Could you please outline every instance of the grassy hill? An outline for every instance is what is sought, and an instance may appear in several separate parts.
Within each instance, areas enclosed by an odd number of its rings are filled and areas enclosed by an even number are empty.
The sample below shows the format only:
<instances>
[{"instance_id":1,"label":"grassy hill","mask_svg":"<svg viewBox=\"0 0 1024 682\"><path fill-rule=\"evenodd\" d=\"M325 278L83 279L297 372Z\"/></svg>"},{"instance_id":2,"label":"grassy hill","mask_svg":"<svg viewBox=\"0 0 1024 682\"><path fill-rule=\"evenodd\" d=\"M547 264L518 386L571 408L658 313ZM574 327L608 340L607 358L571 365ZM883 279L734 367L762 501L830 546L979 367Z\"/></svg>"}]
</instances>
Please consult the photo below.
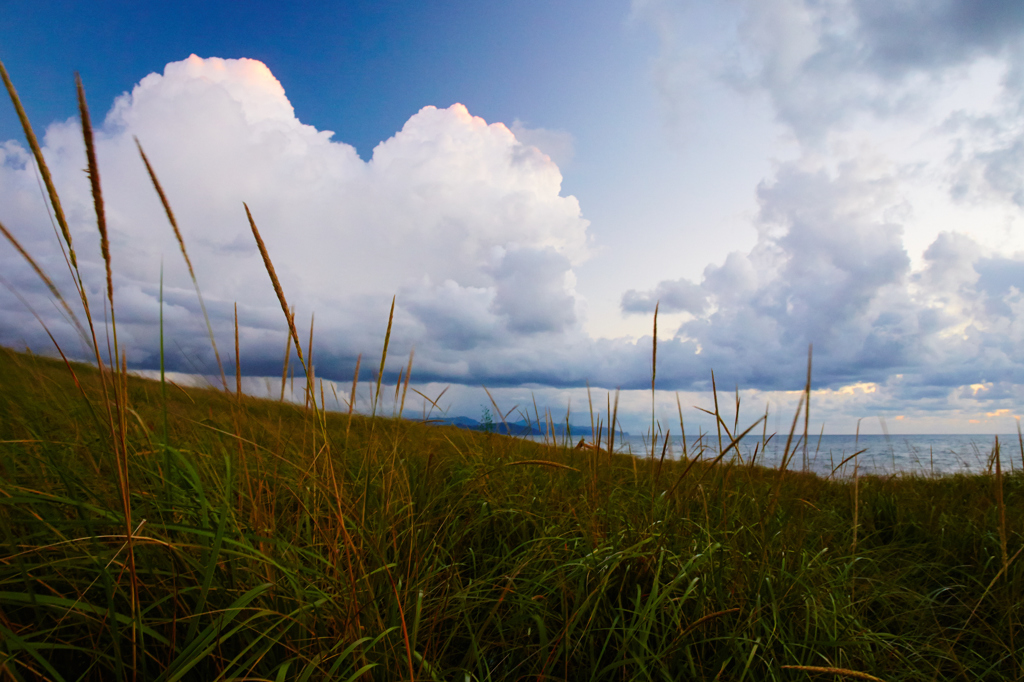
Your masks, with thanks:
<instances>
[{"instance_id":1,"label":"grassy hill","mask_svg":"<svg viewBox=\"0 0 1024 682\"><path fill-rule=\"evenodd\" d=\"M553 448L498 435L382 418L350 417L213 390L188 389L106 372L107 394L95 369L1 350L0 363L0 675L12 679L605 680L1020 679L1024 573L1017 559L1024 529L1024 477L1003 475L1001 507L994 476L862 478L856 483L723 463L651 462L600 452Z\"/></svg>"}]
</instances>

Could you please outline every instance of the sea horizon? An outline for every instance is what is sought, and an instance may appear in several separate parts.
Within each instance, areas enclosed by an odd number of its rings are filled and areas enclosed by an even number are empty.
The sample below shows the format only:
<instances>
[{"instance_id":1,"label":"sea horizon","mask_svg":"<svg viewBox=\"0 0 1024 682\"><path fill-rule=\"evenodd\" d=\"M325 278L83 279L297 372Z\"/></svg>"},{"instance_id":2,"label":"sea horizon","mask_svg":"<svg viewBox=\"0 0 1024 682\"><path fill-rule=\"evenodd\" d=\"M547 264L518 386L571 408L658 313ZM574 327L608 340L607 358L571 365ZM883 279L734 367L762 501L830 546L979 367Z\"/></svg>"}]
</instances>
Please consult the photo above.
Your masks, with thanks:
<instances>
[{"instance_id":1,"label":"sea horizon","mask_svg":"<svg viewBox=\"0 0 1024 682\"><path fill-rule=\"evenodd\" d=\"M1000 462L1006 474L1024 468L1024 458L1017 433L1007 434L928 434L808 434L806 470L819 475L841 477L853 477L855 465L860 475L924 474L977 474L994 468L993 450L997 435L1000 443ZM739 464L754 464L776 468L781 464L788 434L763 437L759 434L744 437L737 448L726 453L726 460ZM699 455L701 459L714 459L718 453L718 433L706 433L702 436L687 436L686 456ZM640 435L616 433L615 452L650 457L649 438ZM802 434L794 434L789 446L787 470L804 470L804 449ZM654 454L659 460L664 450L665 459L677 459L683 454L682 439L671 435L667 448L661 438ZM573 442L584 437L589 443L590 429L577 435L573 430ZM727 449L731 440L723 431L722 446ZM543 442L544 436L530 436L535 440ZM557 440L560 445L565 439L561 435Z\"/></svg>"}]
</instances>

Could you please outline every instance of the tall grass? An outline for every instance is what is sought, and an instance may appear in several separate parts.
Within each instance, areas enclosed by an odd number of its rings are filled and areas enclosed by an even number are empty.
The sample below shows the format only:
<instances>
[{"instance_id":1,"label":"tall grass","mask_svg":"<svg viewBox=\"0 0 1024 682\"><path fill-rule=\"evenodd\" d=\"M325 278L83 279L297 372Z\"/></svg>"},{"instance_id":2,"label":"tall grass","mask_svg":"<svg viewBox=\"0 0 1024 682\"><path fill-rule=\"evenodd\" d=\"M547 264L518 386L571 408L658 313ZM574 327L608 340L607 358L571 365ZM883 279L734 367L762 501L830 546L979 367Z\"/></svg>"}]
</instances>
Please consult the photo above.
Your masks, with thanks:
<instances>
[{"instance_id":1,"label":"tall grass","mask_svg":"<svg viewBox=\"0 0 1024 682\"><path fill-rule=\"evenodd\" d=\"M306 406L244 397L239 389L241 351L235 326L236 391L184 388L129 376L118 342L102 353L80 278L75 277L92 341L94 366L54 361L0 348L0 675L9 679L270 680L589 680L1020 679L1023 660L1017 648L1024 574L1019 561L1024 534L1024 473L947 477L857 476L849 483L786 469L809 430L810 371L778 471L735 458L740 442L767 419L740 427L738 398L731 428L715 402L718 450L707 458L703 444L675 459L655 456L660 427L652 418L650 456L638 459L613 452L619 400L608 395L604 431L591 403L591 448L544 444L384 417L379 401L391 327L386 335L369 418L354 413L358 366L346 414L328 413L316 391L311 339L303 353L292 312L250 210L244 208L306 378ZM88 155L101 240L105 239L98 162ZM147 160L145 164L187 257L168 203ZM6 72L0 67L32 145L34 138ZM109 252L105 252L111 322L114 300ZM84 91L79 88L84 135L90 136ZM401 393L403 404L414 359L410 356ZM68 232L69 269L78 270ZM656 380L656 350L652 349L652 391ZM794 444L802 411L805 433Z\"/></svg>"},{"instance_id":2,"label":"tall grass","mask_svg":"<svg viewBox=\"0 0 1024 682\"><path fill-rule=\"evenodd\" d=\"M865 673L883 679L1015 679L1021 660L1012 646L1020 615L1021 476L1003 476L1005 530L1013 555L1002 561L999 510L989 477L858 478L859 488L793 471L787 474L755 467L667 460L652 502L650 462L615 454L603 459L580 451L398 420L329 414L321 418L297 405L240 398L220 391L171 388L165 404L158 383L128 377L126 396L138 418L128 427L130 496L135 529L129 537L116 481L117 459L90 428L84 399L67 404L72 382L63 364L6 351L0 364L0 517L4 535L0 582L5 672L22 678L97 679L135 674L141 679L348 679L361 670L361 679L678 679L803 679L814 666ZM137 640L131 641L133 615L128 568L128 537L134 545L138 591ZM103 396L96 369L75 366L90 401ZM161 455L161 421L166 410L172 472Z\"/></svg>"}]
</instances>

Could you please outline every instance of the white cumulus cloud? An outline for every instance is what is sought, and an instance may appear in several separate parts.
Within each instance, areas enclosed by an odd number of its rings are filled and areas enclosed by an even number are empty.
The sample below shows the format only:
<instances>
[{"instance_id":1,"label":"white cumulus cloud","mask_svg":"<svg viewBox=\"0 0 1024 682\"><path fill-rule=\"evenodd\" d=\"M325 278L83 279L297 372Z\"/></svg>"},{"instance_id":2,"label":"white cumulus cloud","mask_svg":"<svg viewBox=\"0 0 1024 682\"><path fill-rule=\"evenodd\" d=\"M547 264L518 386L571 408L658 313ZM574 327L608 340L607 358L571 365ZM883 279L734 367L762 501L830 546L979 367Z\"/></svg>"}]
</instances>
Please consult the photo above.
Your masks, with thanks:
<instances>
[{"instance_id":1,"label":"white cumulus cloud","mask_svg":"<svg viewBox=\"0 0 1024 682\"><path fill-rule=\"evenodd\" d=\"M575 197L561 195L561 172L545 153L519 141L503 123L488 124L457 103L445 109L425 106L364 162L351 146L298 121L281 85L265 65L255 60L202 59L194 55L145 78L117 100L96 132L98 160L108 209L119 331L137 365L152 367L156 361L159 274L162 260L165 269L166 329L174 367L183 371L216 370L199 309L182 257L133 141L139 138L174 209L221 345L232 337L233 304L239 303L244 370L274 374L284 353L284 319L252 237L241 202L248 202L301 327L315 311L315 354L322 374L345 375L358 352L379 352L391 297L397 295L393 348L404 353L415 343L420 371L441 378L487 379L551 336L579 334L573 267L588 257L588 224ZM100 302L103 276L79 124L71 120L47 127L43 149L63 199L92 299ZM21 144L11 141L0 146L0 219L55 277L66 271L38 189L34 168ZM16 299L0 293L0 343L42 345L41 332ZM10 248L0 251L0 269L47 320L58 319L25 265ZM57 279L67 294L73 291L66 276ZM69 330L55 323L64 340Z\"/></svg>"}]
</instances>

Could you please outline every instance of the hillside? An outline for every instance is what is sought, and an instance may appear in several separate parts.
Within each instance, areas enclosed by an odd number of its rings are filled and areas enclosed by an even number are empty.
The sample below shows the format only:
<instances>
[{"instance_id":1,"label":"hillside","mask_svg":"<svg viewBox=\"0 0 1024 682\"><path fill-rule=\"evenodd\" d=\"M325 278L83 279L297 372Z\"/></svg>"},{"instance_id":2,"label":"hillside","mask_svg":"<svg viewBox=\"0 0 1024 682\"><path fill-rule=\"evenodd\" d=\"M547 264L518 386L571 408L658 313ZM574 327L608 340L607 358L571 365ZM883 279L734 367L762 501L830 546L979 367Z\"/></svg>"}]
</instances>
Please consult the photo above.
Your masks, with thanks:
<instances>
[{"instance_id":1,"label":"hillside","mask_svg":"<svg viewBox=\"0 0 1024 682\"><path fill-rule=\"evenodd\" d=\"M281 403L106 374L107 400L97 370L0 349L0 669L9 679L139 679L588 680L1017 679L1021 672L1023 477L1003 476L1001 499L993 477L861 479L855 484L724 463L652 462L601 452L556 449L500 435L380 418L348 417Z\"/></svg>"}]
</instances>

